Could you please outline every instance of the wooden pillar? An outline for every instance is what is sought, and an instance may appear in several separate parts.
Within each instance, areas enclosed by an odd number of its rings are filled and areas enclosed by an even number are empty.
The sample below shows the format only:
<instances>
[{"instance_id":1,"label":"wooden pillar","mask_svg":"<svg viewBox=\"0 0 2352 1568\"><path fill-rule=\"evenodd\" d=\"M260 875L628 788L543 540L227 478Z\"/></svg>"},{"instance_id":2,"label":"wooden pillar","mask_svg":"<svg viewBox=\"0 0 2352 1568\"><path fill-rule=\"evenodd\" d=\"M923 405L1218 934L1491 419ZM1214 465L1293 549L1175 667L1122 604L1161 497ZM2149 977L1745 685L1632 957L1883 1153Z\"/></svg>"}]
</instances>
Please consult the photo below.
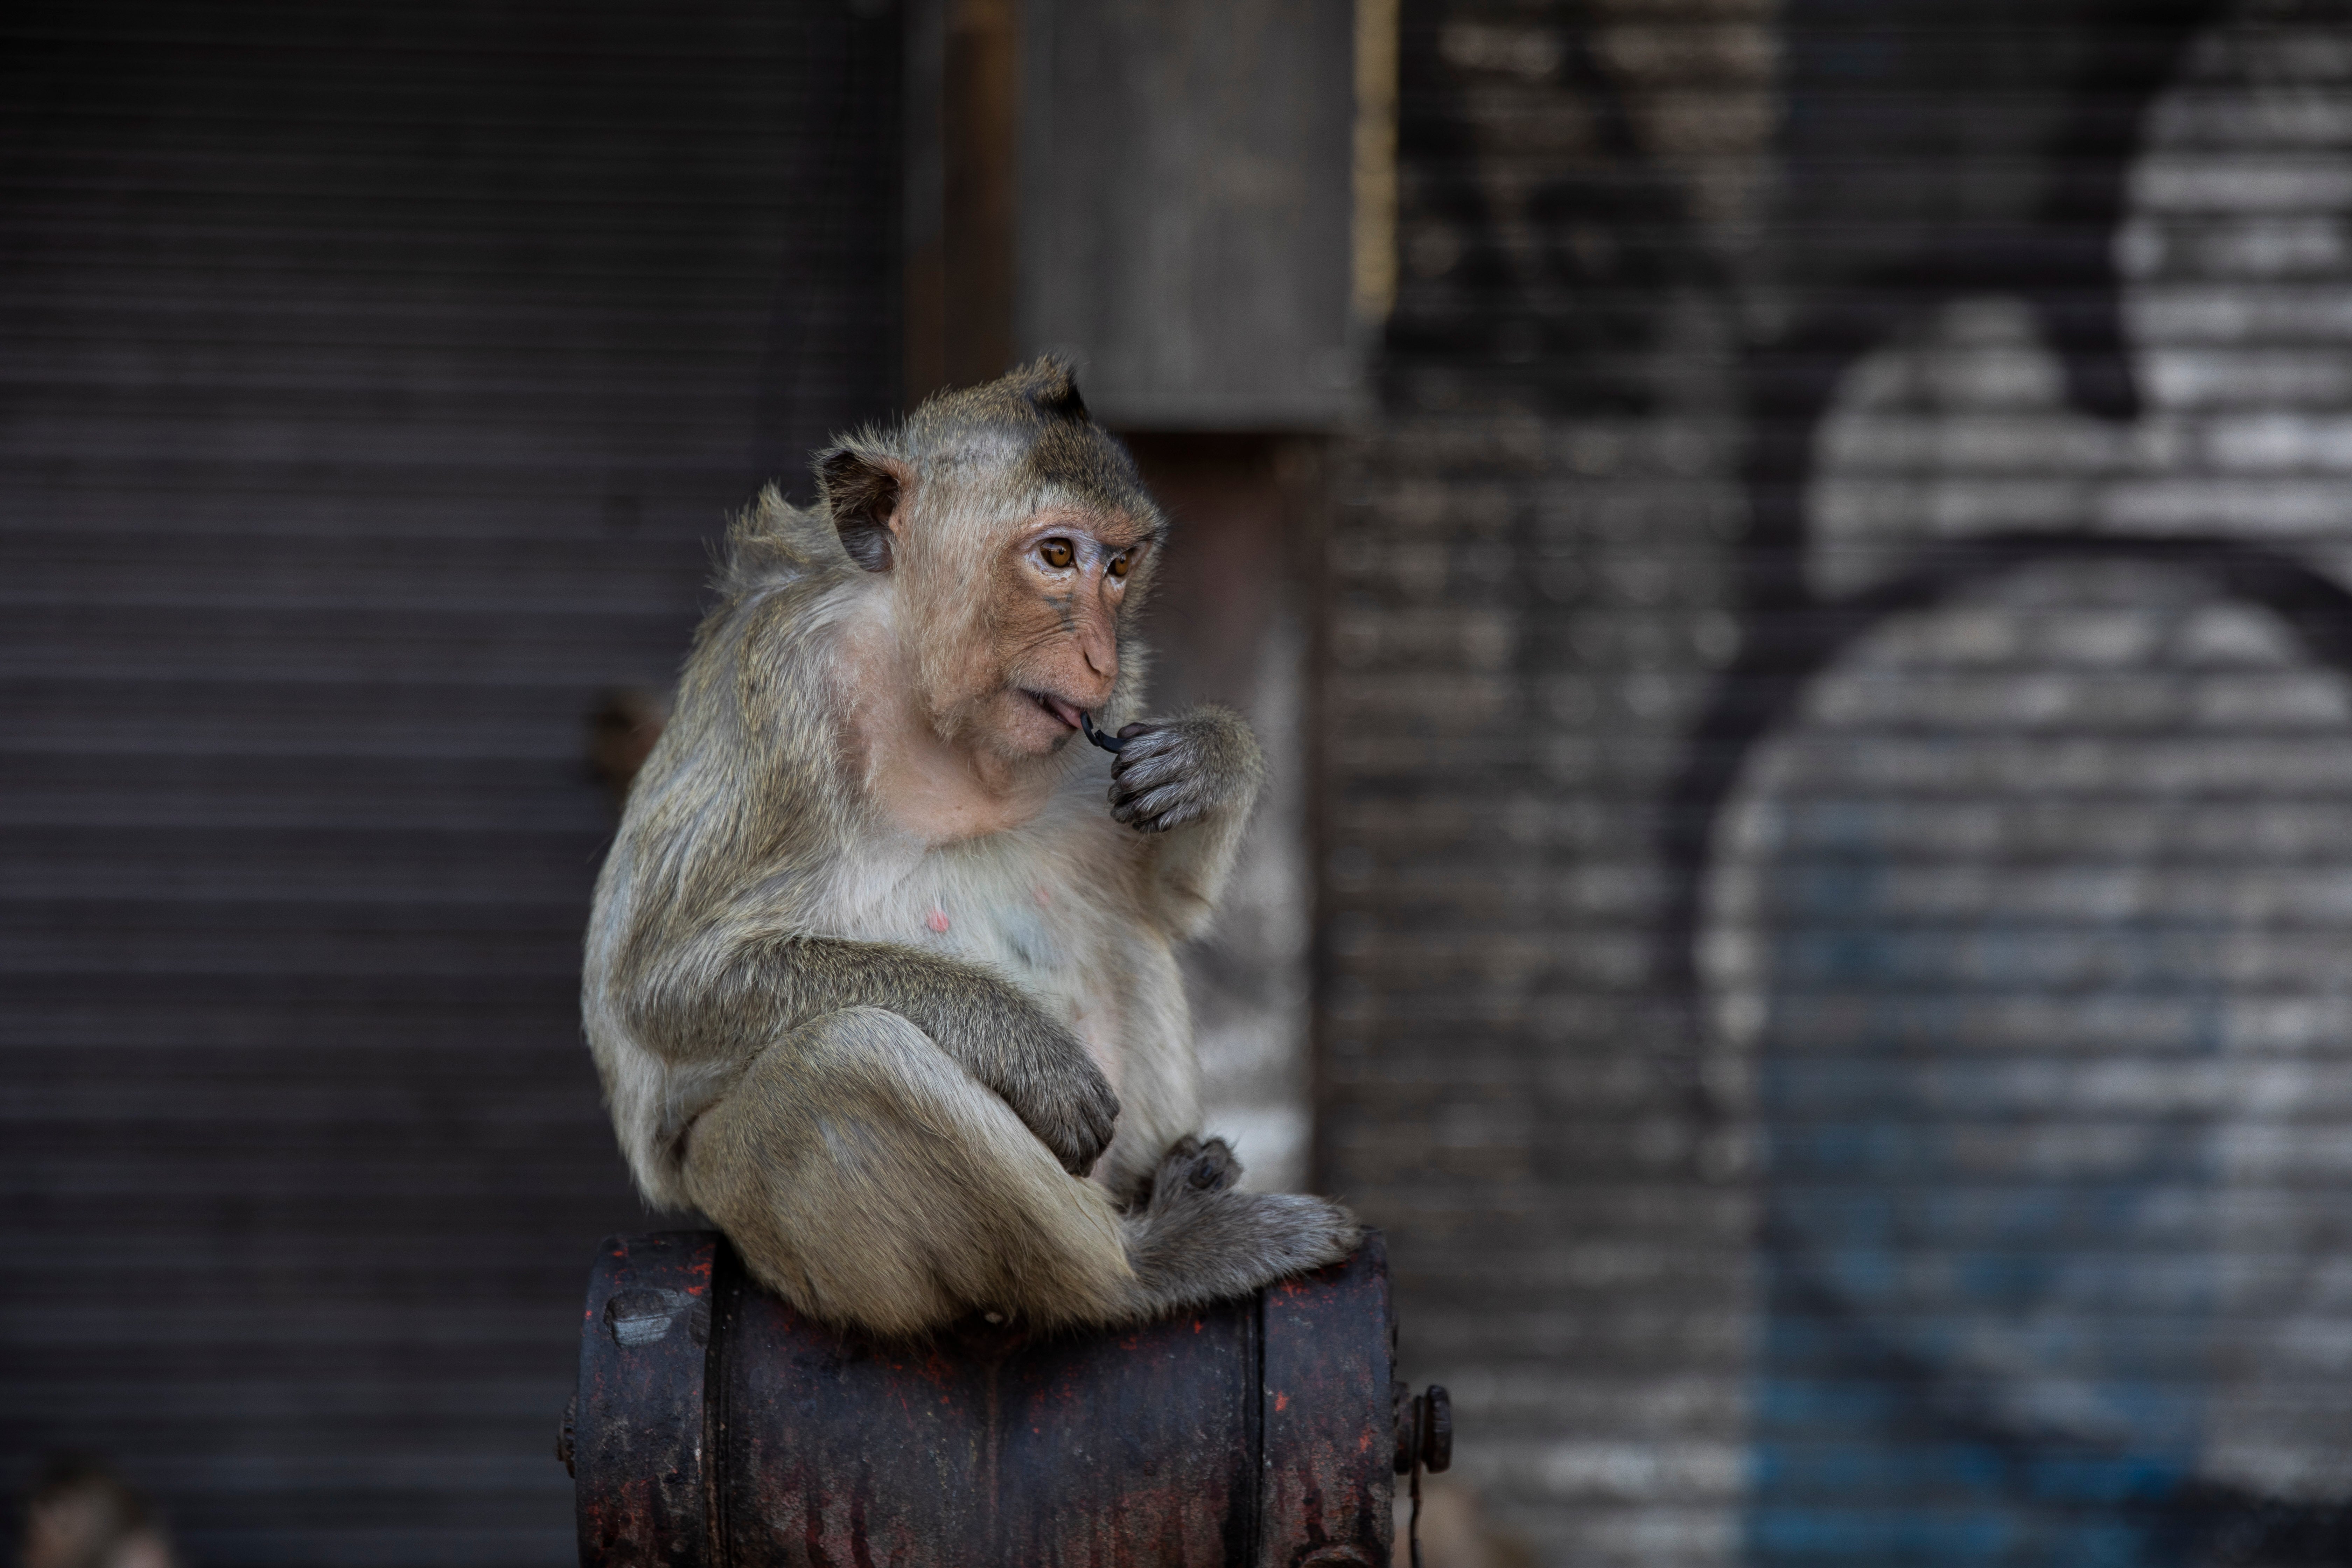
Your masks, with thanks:
<instances>
[{"instance_id":1,"label":"wooden pillar","mask_svg":"<svg viewBox=\"0 0 2352 1568\"><path fill-rule=\"evenodd\" d=\"M1018 150L1020 118L1019 19L1015 0L918 0L908 13L908 206L906 223L906 391L909 405L940 387L984 380L1003 373L1015 358L1013 316L1016 279Z\"/></svg>"}]
</instances>

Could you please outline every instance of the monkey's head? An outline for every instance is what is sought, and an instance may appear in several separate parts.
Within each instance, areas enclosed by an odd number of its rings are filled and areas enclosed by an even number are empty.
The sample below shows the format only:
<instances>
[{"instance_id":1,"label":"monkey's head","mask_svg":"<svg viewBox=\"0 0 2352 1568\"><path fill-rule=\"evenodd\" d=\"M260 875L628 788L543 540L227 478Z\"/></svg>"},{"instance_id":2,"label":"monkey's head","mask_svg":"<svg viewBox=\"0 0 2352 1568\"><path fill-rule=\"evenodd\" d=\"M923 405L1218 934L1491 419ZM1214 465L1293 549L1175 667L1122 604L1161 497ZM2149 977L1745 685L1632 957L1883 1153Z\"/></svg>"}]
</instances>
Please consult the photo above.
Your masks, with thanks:
<instances>
[{"instance_id":1,"label":"monkey's head","mask_svg":"<svg viewBox=\"0 0 2352 1568\"><path fill-rule=\"evenodd\" d=\"M1050 356L994 382L931 397L898 427L845 437L819 456L817 472L825 513L849 556L887 596L919 701L941 738L985 748L1010 761L1059 751L1077 732L1081 713L1101 714L1115 727L1129 708L1142 662L1131 631L1166 531L1125 447L1091 419L1066 363Z\"/></svg>"}]
</instances>

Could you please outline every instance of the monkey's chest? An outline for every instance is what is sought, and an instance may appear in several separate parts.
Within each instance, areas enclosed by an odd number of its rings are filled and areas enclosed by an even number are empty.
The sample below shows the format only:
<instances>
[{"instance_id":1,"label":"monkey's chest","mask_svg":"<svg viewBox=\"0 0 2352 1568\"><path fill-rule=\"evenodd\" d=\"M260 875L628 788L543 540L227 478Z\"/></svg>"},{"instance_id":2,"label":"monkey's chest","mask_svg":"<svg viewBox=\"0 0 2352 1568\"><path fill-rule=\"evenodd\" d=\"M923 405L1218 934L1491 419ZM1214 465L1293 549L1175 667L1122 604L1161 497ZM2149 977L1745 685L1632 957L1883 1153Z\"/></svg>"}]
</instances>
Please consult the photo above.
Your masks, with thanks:
<instances>
[{"instance_id":1,"label":"monkey's chest","mask_svg":"<svg viewBox=\"0 0 2352 1568\"><path fill-rule=\"evenodd\" d=\"M1110 923L1045 880L1016 876L977 876L966 874L910 877L867 910L857 936L900 944L980 964L1015 983L1049 1015L1079 1035L1117 1090L1128 1051L1129 996L1132 990L1132 957Z\"/></svg>"}]
</instances>

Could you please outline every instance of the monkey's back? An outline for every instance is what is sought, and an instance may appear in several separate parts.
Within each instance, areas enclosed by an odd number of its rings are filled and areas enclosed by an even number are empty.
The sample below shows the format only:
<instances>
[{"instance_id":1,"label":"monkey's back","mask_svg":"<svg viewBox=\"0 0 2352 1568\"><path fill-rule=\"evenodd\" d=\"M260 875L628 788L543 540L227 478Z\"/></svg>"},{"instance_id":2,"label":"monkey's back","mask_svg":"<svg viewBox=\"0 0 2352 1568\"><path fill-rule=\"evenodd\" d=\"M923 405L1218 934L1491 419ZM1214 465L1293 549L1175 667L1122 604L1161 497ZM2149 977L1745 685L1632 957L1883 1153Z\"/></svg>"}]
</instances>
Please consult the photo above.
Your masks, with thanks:
<instances>
[{"instance_id":1,"label":"monkey's back","mask_svg":"<svg viewBox=\"0 0 2352 1568\"><path fill-rule=\"evenodd\" d=\"M656 973L682 953L754 931L823 933L824 894L853 814L835 775L840 760L838 694L827 670L830 647L856 591L856 573L818 517L786 504L772 486L731 530L719 603L698 627L677 691L672 716L633 784L594 891L583 963L583 1023L623 1152L646 1198L667 1208L690 1205L678 1178L679 1134L740 1064L678 1059L656 1050L635 1022Z\"/></svg>"}]
</instances>

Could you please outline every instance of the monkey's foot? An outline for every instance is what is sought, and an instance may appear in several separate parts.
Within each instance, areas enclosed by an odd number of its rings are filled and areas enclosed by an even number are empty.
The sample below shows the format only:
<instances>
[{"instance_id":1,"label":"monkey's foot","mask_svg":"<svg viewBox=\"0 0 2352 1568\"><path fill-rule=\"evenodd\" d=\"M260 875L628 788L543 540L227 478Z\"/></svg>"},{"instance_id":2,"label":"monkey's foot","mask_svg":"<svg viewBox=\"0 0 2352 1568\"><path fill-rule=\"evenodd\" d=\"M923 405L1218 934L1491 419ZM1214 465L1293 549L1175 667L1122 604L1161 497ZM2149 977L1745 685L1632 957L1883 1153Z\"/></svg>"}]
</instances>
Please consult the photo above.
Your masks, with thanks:
<instances>
[{"instance_id":1,"label":"monkey's foot","mask_svg":"<svg viewBox=\"0 0 2352 1568\"><path fill-rule=\"evenodd\" d=\"M1233 1190L1241 1164L1223 1140L1185 1138L1171 1147L1130 1212L1129 1258L1150 1310L1166 1310L1246 1294L1274 1280L1342 1260L1352 1254L1360 1241L1360 1226L1346 1208L1327 1199L1301 1194L1248 1193Z\"/></svg>"},{"instance_id":2,"label":"monkey's foot","mask_svg":"<svg viewBox=\"0 0 2352 1568\"><path fill-rule=\"evenodd\" d=\"M1349 1209L1328 1199L1305 1194L1234 1194L1233 1198L1248 1205L1248 1248L1259 1274L1257 1284L1341 1261L1354 1254L1361 1241L1362 1227Z\"/></svg>"},{"instance_id":3,"label":"monkey's foot","mask_svg":"<svg viewBox=\"0 0 2352 1568\"><path fill-rule=\"evenodd\" d=\"M1180 1194L1225 1191L1234 1185L1244 1170L1240 1161L1223 1139L1187 1136L1171 1144L1156 1168L1145 1175L1126 1205L1127 1213L1138 1214L1164 1212Z\"/></svg>"}]
</instances>

